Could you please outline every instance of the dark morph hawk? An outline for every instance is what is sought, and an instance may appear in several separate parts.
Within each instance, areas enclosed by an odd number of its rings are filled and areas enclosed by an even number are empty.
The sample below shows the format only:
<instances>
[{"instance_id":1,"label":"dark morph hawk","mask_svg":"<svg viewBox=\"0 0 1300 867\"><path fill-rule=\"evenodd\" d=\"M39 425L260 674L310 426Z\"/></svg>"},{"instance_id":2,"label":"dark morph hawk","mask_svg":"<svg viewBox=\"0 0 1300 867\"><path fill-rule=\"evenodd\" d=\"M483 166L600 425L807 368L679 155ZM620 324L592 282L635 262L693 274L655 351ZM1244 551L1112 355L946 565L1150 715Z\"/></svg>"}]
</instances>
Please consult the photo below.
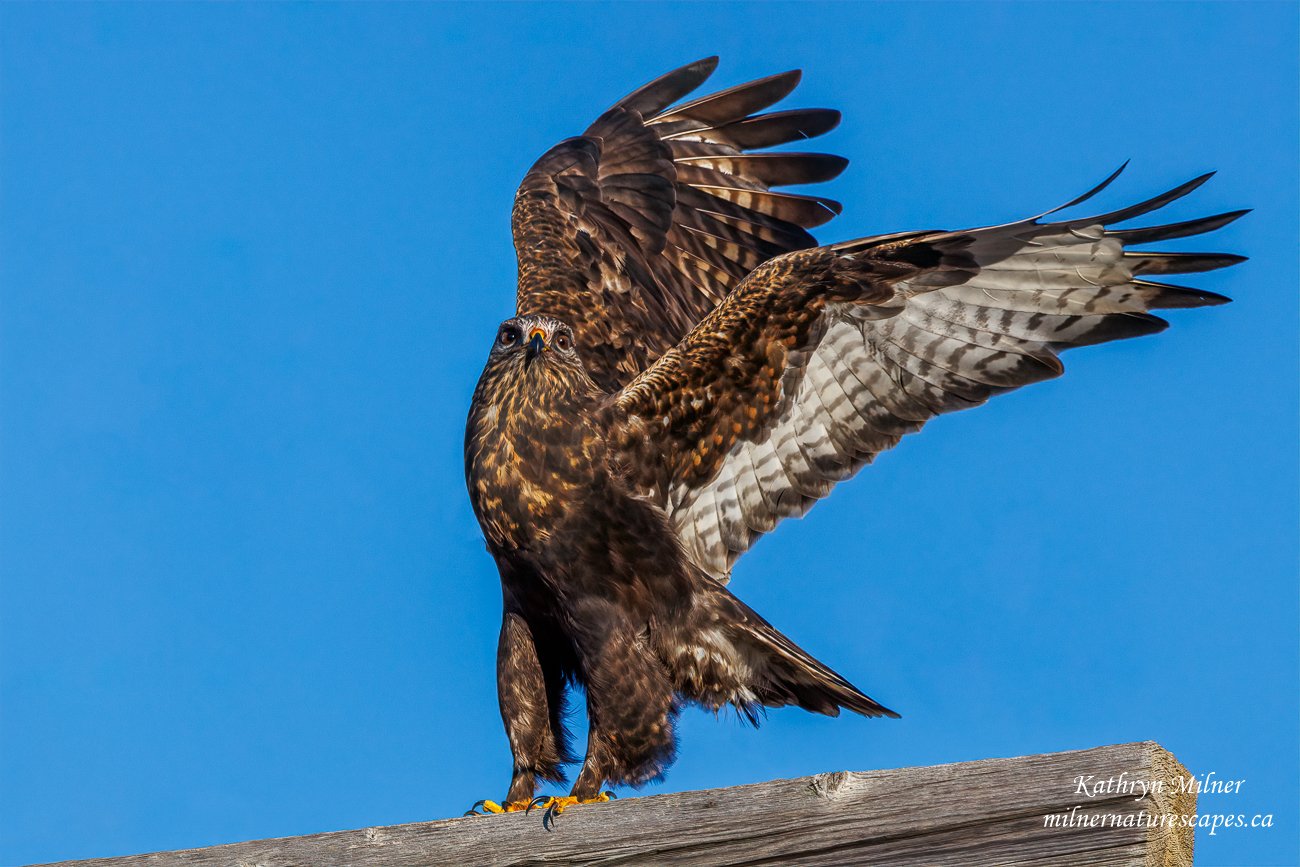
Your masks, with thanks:
<instances>
[{"instance_id":1,"label":"dark morph hawk","mask_svg":"<svg viewBox=\"0 0 1300 867\"><path fill-rule=\"evenodd\" d=\"M528 172L516 196L512 226L519 263L517 315L501 324L473 399L466 435L466 475L473 507L500 573L505 607L497 662L500 706L515 762L505 808L527 806L540 780L561 782L572 756L563 722L566 690L583 686L590 720L588 751L567 803L599 799L605 783L641 784L662 774L674 757L674 719L683 704L733 708L756 724L762 708L790 705L833 716L843 708L868 716L896 716L784 636L725 588L734 561L783 518L802 515L833 487L938 414L980 405L990 396L1061 374L1060 350L1157 332L1167 326L1149 310L1223 304L1224 296L1147 279L1225 267L1243 259L1232 254L1140 252L1131 245L1205 233L1226 225L1244 211L1145 228L1112 228L1192 192L1208 174L1137 205L1099 216L1053 222L1038 218L973 230L910 232L819 246L807 231L839 213L837 202L773 188L832 179L847 161L827 154L753 151L821 135L837 125L839 114L825 108L761 113L796 87L799 72L784 73L675 105L714 71L713 57L668 73L616 103L583 134L552 147Z\"/></svg>"}]
</instances>

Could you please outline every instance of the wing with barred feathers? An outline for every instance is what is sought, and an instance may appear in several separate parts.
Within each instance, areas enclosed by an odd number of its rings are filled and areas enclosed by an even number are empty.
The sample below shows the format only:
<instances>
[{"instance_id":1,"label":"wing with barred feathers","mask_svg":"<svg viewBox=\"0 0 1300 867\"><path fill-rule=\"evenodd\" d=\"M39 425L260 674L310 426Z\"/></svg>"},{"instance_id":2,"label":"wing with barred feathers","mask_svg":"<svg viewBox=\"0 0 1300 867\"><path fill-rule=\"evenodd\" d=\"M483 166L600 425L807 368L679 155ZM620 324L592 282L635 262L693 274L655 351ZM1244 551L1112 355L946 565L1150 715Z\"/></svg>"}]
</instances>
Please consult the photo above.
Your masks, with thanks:
<instances>
[{"instance_id":1,"label":"wing with barred feathers","mask_svg":"<svg viewBox=\"0 0 1300 867\"><path fill-rule=\"evenodd\" d=\"M1059 354L1063 349L1159 332L1168 324L1148 311L1225 303L1222 295L1151 281L1148 276L1213 270L1243 261L1233 254L1139 252L1128 245L1207 233L1232 221L1245 211L1144 228L1116 229L1111 226L1148 213L1194 190L1209 174L1147 201L1101 216L1058 222L1036 219L960 232L925 232L858 240L784 255L760 267L682 341L612 399L607 423L630 482L665 507L685 552L698 567L725 582L736 558L783 518L802 515L833 487L938 414L976 406L996 394L1061 374ZM1064 208L1086 200L1115 178L1116 174Z\"/></svg>"},{"instance_id":2,"label":"wing with barred feathers","mask_svg":"<svg viewBox=\"0 0 1300 867\"><path fill-rule=\"evenodd\" d=\"M616 391L677 342L751 271L769 258L816 244L807 231L839 213L839 204L826 198L773 191L775 187L824 181L838 176L848 161L830 154L750 151L821 135L837 125L840 113L822 108L762 113L793 90L801 77L797 70L765 78L673 106L712 74L718 59L710 57L666 74L619 101L579 137L562 142L542 156L523 179L514 204L513 229L519 264L518 313L544 313L564 320L575 328L589 373L605 390Z\"/></svg>"}]
</instances>

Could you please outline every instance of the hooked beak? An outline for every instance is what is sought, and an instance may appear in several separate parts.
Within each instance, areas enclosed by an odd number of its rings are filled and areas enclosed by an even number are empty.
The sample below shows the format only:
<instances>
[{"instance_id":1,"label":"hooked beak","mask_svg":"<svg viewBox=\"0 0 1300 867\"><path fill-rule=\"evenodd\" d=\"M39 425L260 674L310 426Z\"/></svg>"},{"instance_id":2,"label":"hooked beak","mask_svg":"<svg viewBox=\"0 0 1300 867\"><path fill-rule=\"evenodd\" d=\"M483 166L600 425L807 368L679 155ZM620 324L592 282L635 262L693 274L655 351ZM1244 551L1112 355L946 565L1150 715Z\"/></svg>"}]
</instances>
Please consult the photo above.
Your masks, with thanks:
<instances>
[{"instance_id":1,"label":"hooked beak","mask_svg":"<svg viewBox=\"0 0 1300 867\"><path fill-rule=\"evenodd\" d=\"M525 360L527 366L531 364L544 350L544 341L542 332L539 330L533 332L527 345Z\"/></svg>"}]
</instances>

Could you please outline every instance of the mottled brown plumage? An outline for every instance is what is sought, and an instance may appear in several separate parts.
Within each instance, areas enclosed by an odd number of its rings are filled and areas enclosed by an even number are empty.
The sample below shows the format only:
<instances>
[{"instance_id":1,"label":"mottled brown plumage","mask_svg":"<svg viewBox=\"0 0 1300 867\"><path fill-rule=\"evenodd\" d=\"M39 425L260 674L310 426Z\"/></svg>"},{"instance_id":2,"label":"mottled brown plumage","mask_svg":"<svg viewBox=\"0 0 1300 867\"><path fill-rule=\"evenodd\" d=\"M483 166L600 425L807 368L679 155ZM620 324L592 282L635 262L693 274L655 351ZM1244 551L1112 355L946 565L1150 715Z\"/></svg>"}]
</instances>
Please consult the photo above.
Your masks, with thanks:
<instances>
[{"instance_id":1,"label":"mottled brown plumage","mask_svg":"<svg viewBox=\"0 0 1300 867\"><path fill-rule=\"evenodd\" d=\"M830 130L839 116L821 109L757 114L794 88L797 72L775 76L672 107L713 71L712 58L667 74L620 101L582 135L552 148L527 174L515 202L514 225L520 268L516 316L502 324L475 394L466 434L466 476L473 507L501 575L505 612L499 648L498 687L515 766L506 802L525 804L541 780L561 781L572 757L562 719L568 687L585 687L590 723L588 751L572 795L592 799L606 782L638 784L659 776L673 759L675 717L684 704L734 708L756 723L762 708L792 705L834 716L843 707L868 716L893 715L778 632L725 588L734 560L784 517L799 516L830 489L935 415L980 404L995 394L1060 374L1062 349L1161 331L1167 325L1148 310L1223 303L1221 295L1148 281L1147 275L1205 271L1242 261L1236 255L1132 251L1127 245L1210 232L1244 212L1140 229L1110 228L1192 192L1208 175L1137 205L1098 217L1048 223L1041 218L961 232L914 232L817 247L806 231L839 210L829 199L774 192L773 187L830 179L845 162L825 154L748 152Z\"/></svg>"}]
</instances>

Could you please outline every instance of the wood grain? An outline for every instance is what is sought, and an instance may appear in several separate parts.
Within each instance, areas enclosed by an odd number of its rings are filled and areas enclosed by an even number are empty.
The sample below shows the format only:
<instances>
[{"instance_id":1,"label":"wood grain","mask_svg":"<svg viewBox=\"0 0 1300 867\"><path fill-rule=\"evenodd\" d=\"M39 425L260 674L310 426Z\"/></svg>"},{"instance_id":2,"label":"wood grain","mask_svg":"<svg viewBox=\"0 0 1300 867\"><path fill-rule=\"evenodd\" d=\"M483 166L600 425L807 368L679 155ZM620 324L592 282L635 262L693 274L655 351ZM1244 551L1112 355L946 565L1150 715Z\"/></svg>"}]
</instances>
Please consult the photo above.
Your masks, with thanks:
<instances>
[{"instance_id":1,"label":"wood grain","mask_svg":"<svg viewBox=\"0 0 1300 867\"><path fill-rule=\"evenodd\" d=\"M1175 758L1152 741L1049 754L880 771L830 773L732 788L650 796L569 809L550 832L543 829L539 813L476 817L276 839L126 857L61 862L61 867L282 867L305 865L400 867L423 865L840 865L869 864L979 867L983 865L1106 865L1110 867L1183 867L1192 863L1192 827L1151 828L1136 822L1138 814L1192 816L1196 794L1178 791L1188 773ZM1160 780L1165 791L1141 795L1141 790L1089 796L1079 793L1080 776L1102 784L1123 774L1125 782ZM1080 826L1091 816L1131 817L1129 826ZM1045 827L1045 815L1072 813L1074 827Z\"/></svg>"}]
</instances>

